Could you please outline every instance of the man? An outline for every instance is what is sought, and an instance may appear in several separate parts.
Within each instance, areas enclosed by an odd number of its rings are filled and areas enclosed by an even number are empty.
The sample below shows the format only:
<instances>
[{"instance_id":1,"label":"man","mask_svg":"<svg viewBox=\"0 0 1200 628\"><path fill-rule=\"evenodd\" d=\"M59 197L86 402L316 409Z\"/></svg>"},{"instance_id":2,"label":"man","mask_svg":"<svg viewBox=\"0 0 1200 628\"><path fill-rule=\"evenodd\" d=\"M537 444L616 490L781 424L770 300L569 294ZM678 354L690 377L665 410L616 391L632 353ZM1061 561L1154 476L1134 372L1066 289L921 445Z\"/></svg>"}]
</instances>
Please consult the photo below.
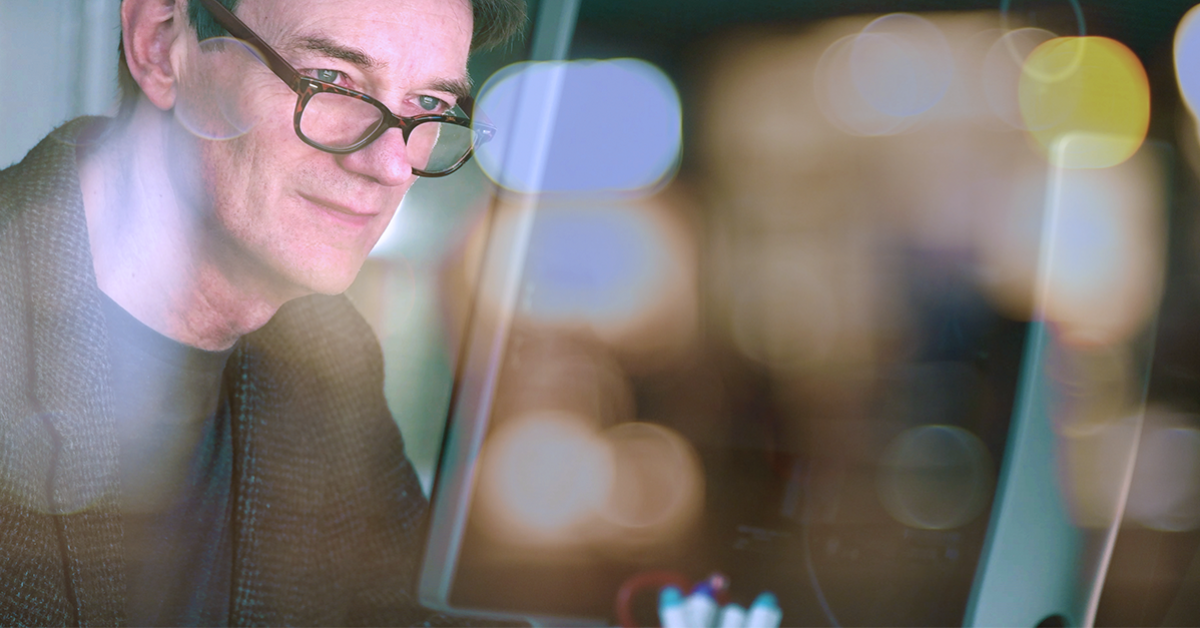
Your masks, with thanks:
<instances>
[{"instance_id":1,"label":"man","mask_svg":"<svg viewBox=\"0 0 1200 628\"><path fill-rule=\"evenodd\" d=\"M117 120L80 119L63 126L0 177L0 623L5 625L396 624L446 621L417 607L414 589L426 504L382 395L382 358L368 326L340 294L348 286L416 177L451 173L490 131L469 121L467 53L505 41L523 25L523 7L514 0L236 0L167 0L123 0L123 105Z\"/></svg>"}]
</instances>

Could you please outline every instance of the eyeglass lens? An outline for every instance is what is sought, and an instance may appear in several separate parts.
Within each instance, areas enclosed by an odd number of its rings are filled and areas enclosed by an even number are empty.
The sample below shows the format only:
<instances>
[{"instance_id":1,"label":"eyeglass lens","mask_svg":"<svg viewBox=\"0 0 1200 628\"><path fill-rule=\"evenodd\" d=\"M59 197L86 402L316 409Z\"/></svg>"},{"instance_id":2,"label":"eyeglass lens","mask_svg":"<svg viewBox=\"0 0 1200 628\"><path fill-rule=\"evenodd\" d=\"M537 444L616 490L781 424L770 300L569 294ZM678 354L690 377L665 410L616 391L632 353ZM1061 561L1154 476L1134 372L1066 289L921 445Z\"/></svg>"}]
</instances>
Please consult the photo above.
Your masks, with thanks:
<instances>
[{"instance_id":1,"label":"eyeglass lens","mask_svg":"<svg viewBox=\"0 0 1200 628\"><path fill-rule=\"evenodd\" d=\"M300 122L300 131L311 141L332 149L344 149L356 145L375 131L384 118L382 112L373 105L353 97L330 92L314 94L305 106ZM429 172L438 172L452 167L465 157L475 144L475 132L469 128L454 124L429 121L414 126L407 140L407 157L413 168ZM461 112L454 110L455 114L462 116Z\"/></svg>"}]
</instances>

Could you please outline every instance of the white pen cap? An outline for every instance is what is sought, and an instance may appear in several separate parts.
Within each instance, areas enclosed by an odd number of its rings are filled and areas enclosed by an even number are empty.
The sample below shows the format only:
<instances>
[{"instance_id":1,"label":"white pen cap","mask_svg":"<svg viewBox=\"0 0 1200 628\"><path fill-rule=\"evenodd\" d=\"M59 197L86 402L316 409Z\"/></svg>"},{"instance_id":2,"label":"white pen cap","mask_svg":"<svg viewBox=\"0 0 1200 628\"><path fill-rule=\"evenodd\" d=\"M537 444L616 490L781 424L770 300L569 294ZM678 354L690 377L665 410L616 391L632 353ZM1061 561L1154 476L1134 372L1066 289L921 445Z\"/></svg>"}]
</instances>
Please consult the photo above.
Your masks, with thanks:
<instances>
[{"instance_id":1,"label":"white pen cap","mask_svg":"<svg viewBox=\"0 0 1200 628\"><path fill-rule=\"evenodd\" d=\"M747 613L745 609L736 603L731 603L722 608L717 624L718 628L744 628L747 617Z\"/></svg>"},{"instance_id":2,"label":"white pen cap","mask_svg":"<svg viewBox=\"0 0 1200 628\"><path fill-rule=\"evenodd\" d=\"M758 596L750 607L744 628L779 628L783 614L774 595L769 592L764 592Z\"/></svg>"}]
</instances>

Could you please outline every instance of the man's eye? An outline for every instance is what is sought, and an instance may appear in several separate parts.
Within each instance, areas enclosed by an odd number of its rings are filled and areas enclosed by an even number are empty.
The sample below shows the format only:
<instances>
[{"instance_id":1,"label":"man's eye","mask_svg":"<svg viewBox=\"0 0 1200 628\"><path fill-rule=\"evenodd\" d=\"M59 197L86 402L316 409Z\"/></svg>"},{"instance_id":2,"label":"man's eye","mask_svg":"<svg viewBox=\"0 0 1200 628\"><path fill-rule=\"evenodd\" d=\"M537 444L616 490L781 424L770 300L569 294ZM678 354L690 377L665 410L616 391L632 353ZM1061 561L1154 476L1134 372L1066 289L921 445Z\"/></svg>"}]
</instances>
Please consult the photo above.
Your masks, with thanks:
<instances>
[{"instance_id":1,"label":"man's eye","mask_svg":"<svg viewBox=\"0 0 1200 628\"><path fill-rule=\"evenodd\" d=\"M419 96L417 99L418 106L422 109L428 112L438 112L443 111L449 108L445 102L435 97L429 96Z\"/></svg>"},{"instance_id":2,"label":"man's eye","mask_svg":"<svg viewBox=\"0 0 1200 628\"><path fill-rule=\"evenodd\" d=\"M336 70L326 69L317 69L312 71L313 78L320 81L333 84L337 83L339 79L344 78L344 73Z\"/></svg>"}]
</instances>

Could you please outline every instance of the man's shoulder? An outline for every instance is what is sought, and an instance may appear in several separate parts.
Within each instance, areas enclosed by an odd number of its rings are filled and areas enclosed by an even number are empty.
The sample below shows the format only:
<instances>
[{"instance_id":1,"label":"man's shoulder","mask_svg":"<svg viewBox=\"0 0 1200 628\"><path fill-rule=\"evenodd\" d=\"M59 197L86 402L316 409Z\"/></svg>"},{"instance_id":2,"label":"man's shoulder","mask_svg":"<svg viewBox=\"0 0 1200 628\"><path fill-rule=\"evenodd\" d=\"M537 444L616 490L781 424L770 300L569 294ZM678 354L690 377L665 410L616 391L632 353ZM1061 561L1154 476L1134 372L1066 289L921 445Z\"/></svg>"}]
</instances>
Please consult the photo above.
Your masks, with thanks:
<instances>
[{"instance_id":1,"label":"man's shoulder","mask_svg":"<svg viewBox=\"0 0 1200 628\"><path fill-rule=\"evenodd\" d=\"M374 335L369 325L345 295L330 295L314 294L290 301L282 306L268 324L256 334L266 331L272 331L316 342L340 344L348 343L378 345Z\"/></svg>"},{"instance_id":2,"label":"man's shoulder","mask_svg":"<svg viewBox=\"0 0 1200 628\"><path fill-rule=\"evenodd\" d=\"M76 151L80 146L100 141L105 135L113 121L110 117L85 116L66 121L48 134L26 153L23 158L0 170L0 177L12 182L23 181L30 175L47 169L58 170L69 166L68 160L73 162Z\"/></svg>"},{"instance_id":3,"label":"man's shoulder","mask_svg":"<svg viewBox=\"0 0 1200 628\"><path fill-rule=\"evenodd\" d=\"M103 118L79 118L63 125L48 135L19 162L0 172L0 300L10 306L10 324L19 300L12 298L14 294L36 291L47 313L78 311L70 306L85 292L94 288L90 251L76 156L80 140L88 141L92 129L103 128Z\"/></svg>"},{"instance_id":4,"label":"man's shoulder","mask_svg":"<svg viewBox=\"0 0 1200 628\"><path fill-rule=\"evenodd\" d=\"M383 358L378 340L369 325L345 295L321 295L317 294L295 299L283 305L267 325L246 337L249 346L264 354L292 364L301 364L313 369L347 371L353 372L372 380L382 378Z\"/></svg>"},{"instance_id":5,"label":"man's shoulder","mask_svg":"<svg viewBox=\"0 0 1200 628\"><path fill-rule=\"evenodd\" d=\"M47 135L19 161L0 171L0 230L6 229L12 218L27 212L55 212L57 206L68 204L79 195L76 156L79 144L96 141L107 127L109 118L83 117L68 121Z\"/></svg>"}]
</instances>

